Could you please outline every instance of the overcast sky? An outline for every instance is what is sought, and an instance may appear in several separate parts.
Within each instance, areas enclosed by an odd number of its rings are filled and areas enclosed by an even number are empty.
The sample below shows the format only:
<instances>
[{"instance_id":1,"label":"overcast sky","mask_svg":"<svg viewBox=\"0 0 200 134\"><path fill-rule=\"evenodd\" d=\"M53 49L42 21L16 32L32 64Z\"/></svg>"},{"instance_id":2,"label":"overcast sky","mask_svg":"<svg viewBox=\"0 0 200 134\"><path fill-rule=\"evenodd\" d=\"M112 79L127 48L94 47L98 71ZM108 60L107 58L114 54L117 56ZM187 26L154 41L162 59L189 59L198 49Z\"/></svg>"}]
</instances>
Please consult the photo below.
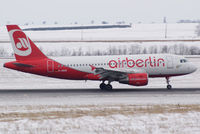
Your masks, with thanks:
<instances>
[{"instance_id":1,"label":"overcast sky","mask_svg":"<svg viewBox=\"0 0 200 134\"><path fill-rule=\"evenodd\" d=\"M112 23L123 20L129 23L136 23L140 21L143 23L147 23L156 22L158 23L163 21L163 17L165 16L167 17L167 21L171 23L176 22L181 19L200 19L200 0L0 0L0 24L4 25L9 22L13 24L23 24L27 23L42 24L42 21L46 20L48 24L52 24L56 21L60 24L68 24L76 22L80 24L89 24L93 19L97 24L104 20Z\"/></svg>"}]
</instances>

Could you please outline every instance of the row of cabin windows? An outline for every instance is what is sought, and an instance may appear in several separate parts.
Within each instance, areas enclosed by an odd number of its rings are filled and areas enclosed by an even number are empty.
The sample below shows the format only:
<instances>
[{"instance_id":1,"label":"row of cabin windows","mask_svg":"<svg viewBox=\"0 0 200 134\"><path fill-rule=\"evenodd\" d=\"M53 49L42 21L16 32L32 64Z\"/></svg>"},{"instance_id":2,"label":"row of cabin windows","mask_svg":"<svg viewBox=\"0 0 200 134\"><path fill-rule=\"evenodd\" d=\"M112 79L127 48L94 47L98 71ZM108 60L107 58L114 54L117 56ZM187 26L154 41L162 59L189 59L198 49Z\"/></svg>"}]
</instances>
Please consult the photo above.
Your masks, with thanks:
<instances>
[{"instance_id":1,"label":"row of cabin windows","mask_svg":"<svg viewBox=\"0 0 200 134\"><path fill-rule=\"evenodd\" d=\"M105 65L108 65L108 63L106 64L107 63L102 63L100 64L69 64L66 66L90 66L88 65L98 66L103 65L101 66Z\"/></svg>"},{"instance_id":2,"label":"row of cabin windows","mask_svg":"<svg viewBox=\"0 0 200 134\"><path fill-rule=\"evenodd\" d=\"M109 65L109 63L99 63L95 64L68 64L67 66L75 67L76 66L87 66L91 65L96 66L104 66L102 65L106 66L104 65ZM111 63L111 65L115 65L115 63ZM124 64L126 65L128 63L125 62ZM160 64L164 62L160 61ZM150 62L148 62L147 61L148 65ZM152 64L156 62L151 62L152 63ZM132 64L133 63L129 64L132 65ZM122 64L121 62L120 65ZM118 63L117 62L117 64L118 64Z\"/></svg>"}]
</instances>

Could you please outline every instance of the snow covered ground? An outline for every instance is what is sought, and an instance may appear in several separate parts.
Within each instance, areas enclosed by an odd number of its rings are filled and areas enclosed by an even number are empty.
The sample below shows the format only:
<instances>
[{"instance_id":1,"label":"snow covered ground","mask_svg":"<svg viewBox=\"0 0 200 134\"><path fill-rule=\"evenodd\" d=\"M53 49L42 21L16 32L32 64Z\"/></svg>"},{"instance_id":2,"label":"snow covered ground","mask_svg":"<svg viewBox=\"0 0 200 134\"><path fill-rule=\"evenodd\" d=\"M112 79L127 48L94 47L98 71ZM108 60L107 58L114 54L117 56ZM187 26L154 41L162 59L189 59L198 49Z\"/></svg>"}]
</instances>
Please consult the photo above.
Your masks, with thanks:
<instances>
[{"instance_id":1,"label":"snow covered ground","mask_svg":"<svg viewBox=\"0 0 200 134\"><path fill-rule=\"evenodd\" d=\"M31 39L39 41L44 41L48 40L49 41L53 41L58 40L56 41L69 40L82 40L80 39L87 40L127 40L140 39L145 40L152 39L150 40L159 39L165 39L165 24L160 24L154 23L156 24L134 24L133 23L132 28L123 28L103 29L79 30L71 30L51 31L26 31L25 33L31 37ZM197 38L195 32L196 26L199 24L193 23L187 23L183 24L179 23L176 23L172 24L168 24L167 27L167 38L170 39L193 39ZM9 39L6 28L4 27L0 27L0 40L4 40L8 41ZM21 26L21 28L26 28L25 26Z\"/></svg>"},{"instance_id":2,"label":"snow covered ground","mask_svg":"<svg viewBox=\"0 0 200 134\"><path fill-rule=\"evenodd\" d=\"M109 51L116 49L116 51L124 51L125 54L133 54L138 52L132 52L133 48L137 48L136 51L139 49L142 53L144 50L144 48L148 49L153 46L158 50L155 51L159 52L163 47L168 46L172 46L177 45L178 47L183 46L190 47L194 47L198 48L198 52L194 54L200 54L199 50L200 46L198 41L192 42L194 41L190 41L185 42L181 41L171 42L173 41L167 42L142 42L145 40L165 40L165 24L133 24L132 28L125 28L103 29L81 30L72 30L50 31L24 31L33 41L49 41L44 43L36 43L37 46L46 54L54 56L67 55L73 55L73 53L79 53L80 50L84 54L89 53L87 54L94 55L100 53L105 53L109 54ZM197 24L184 24L176 23L174 24L168 24L167 35L167 40L179 40L183 39L187 40L200 39L200 38L196 36L195 31ZM11 44L7 42L1 42L2 41L10 41L6 27L0 27L0 56L4 53L4 55L8 56L12 55L12 51ZM62 42L64 41L68 41L73 40L77 41L84 40L122 40L125 42L95 42L91 43L85 42ZM126 42L126 40L141 40L141 42ZM174 48L170 48L173 49L166 53L174 53ZM58 42L50 42L52 41L60 41ZM26 28L23 25L22 28ZM183 54L189 54L188 52ZM150 51L146 53L151 53Z\"/></svg>"},{"instance_id":3,"label":"snow covered ground","mask_svg":"<svg viewBox=\"0 0 200 134\"><path fill-rule=\"evenodd\" d=\"M200 110L199 99L200 95L178 95L170 97L165 95L151 95L152 97L148 95L123 97L114 95L109 95L110 100L106 99L108 104L103 104L104 101L99 104L90 104L97 100L104 100L106 95L100 95L90 96L91 100L87 99L87 95L71 96L71 100L68 98L67 93L65 98L63 94L61 97L57 94L53 95L52 98L46 99L44 93L39 100L35 99L29 94L25 94L21 98L25 101L26 105L16 105L14 98L11 99L13 103L12 105L7 104L8 99L1 99L0 114L0 134L10 134L14 133L19 134L39 134L37 133L47 134L51 133L60 134L100 134L109 133L114 134L118 133L119 134L123 133L130 134L142 134L146 133L151 134L186 134L191 133L198 134L200 130ZM191 100L198 102L198 104L162 104L162 98L169 102L173 99L175 103L182 100L193 102ZM142 102L144 97L144 99L149 99L148 102L153 101L150 99L157 100L157 104L145 104L141 103L135 104L134 100ZM72 101L76 100L79 104L68 105L67 99ZM82 104L81 100L87 100L88 105ZM123 101L123 98L125 103L116 103L113 101L118 100L118 102ZM61 104L52 104L51 101L56 101ZM35 104L41 100L44 104ZM35 100L35 103L31 101L29 100ZM3 100L4 105L1 104Z\"/></svg>"},{"instance_id":4,"label":"snow covered ground","mask_svg":"<svg viewBox=\"0 0 200 134\"><path fill-rule=\"evenodd\" d=\"M42 111L43 107L41 106L38 113L34 112L27 113L25 112L16 113L18 112L8 113L2 116L8 118L1 118L0 123L0 133L3 134L13 133L20 134L35 134L39 133L46 134L50 133L59 134L102 134L106 133L113 134L119 134L123 133L130 134L142 134L146 133L151 134L170 134L190 134L188 133L198 134L200 130L200 123L199 116L200 118L199 106L179 106L169 105L164 107L160 106L145 106L141 107L135 106L118 106L113 107L111 106L86 106L83 108L79 108L79 110L74 106L72 110L68 108L66 112L64 108L60 110L56 109L54 110L46 108L44 112ZM190 110L188 111L184 108L198 108L198 110Z\"/></svg>"}]
</instances>

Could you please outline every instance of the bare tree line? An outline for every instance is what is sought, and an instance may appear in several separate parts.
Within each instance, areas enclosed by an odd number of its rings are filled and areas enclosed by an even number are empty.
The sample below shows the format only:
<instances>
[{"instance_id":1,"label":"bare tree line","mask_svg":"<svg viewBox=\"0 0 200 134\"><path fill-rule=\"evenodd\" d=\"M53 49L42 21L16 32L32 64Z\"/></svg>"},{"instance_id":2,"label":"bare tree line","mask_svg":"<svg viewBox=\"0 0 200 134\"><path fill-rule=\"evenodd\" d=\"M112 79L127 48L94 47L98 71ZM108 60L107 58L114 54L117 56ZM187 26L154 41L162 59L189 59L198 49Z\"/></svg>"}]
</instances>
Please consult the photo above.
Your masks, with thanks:
<instances>
[{"instance_id":1,"label":"bare tree line","mask_svg":"<svg viewBox=\"0 0 200 134\"><path fill-rule=\"evenodd\" d=\"M111 55L122 55L141 54L145 54L164 53L168 53L180 55L200 55L200 47L194 46L188 46L183 44L167 45L154 45L145 47L135 44L137 45L132 45L126 46L128 45L114 46L115 45L109 46L110 47L106 50L107 51L96 48L94 50L91 46L91 49L83 50L83 47L79 47L78 49L73 49L64 46L61 50L53 49L55 50L48 50L47 52L43 52L48 56L92 56ZM14 55L13 53L9 53L5 48L1 47L0 48L0 57L13 57ZM40 50L43 51L43 47L40 47Z\"/></svg>"},{"instance_id":2,"label":"bare tree line","mask_svg":"<svg viewBox=\"0 0 200 134\"><path fill-rule=\"evenodd\" d=\"M195 32L197 36L200 36L200 22L196 27Z\"/></svg>"},{"instance_id":3,"label":"bare tree line","mask_svg":"<svg viewBox=\"0 0 200 134\"><path fill-rule=\"evenodd\" d=\"M123 45L119 46L110 46L107 51L99 49L89 50L83 50L82 47L77 48L79 49L74 50L73 48L73 50L69 49L71 48L63 47L61 51L56 50L47 52L46 54L49 56L92 56L111 55L122 55L141 54L145 54L164 53L168 53L180 55L200 55L200 48L196 46L187 46L183 44L177 44L173 45L169 45L171 46L165 45L155 45L147 47L143 47L140 45L133 45L127 46Z\"/></svg>"},{"instance_id":4,"label":"bare tree line","mask_svg":"<svg viewBox=\"0 0 200 134\"><path fill-rule=\"evenodd\" d=\"M0 57L10 57L12 55L9 55L9 54L5 48L1 47L0 48Z\"/></svg>"}]
</instances>

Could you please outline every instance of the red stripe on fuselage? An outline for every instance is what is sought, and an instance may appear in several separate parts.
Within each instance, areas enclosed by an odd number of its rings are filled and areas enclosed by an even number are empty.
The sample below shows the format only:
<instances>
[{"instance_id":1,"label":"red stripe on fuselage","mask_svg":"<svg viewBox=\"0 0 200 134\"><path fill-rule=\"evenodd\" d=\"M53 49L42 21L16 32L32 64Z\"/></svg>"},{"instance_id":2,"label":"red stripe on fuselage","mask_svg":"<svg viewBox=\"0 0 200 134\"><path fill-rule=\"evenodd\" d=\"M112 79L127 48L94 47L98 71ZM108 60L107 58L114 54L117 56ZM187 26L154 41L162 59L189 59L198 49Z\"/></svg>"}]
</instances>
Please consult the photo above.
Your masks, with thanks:
<instances>
[{"instance_id":1,"label":"red stripe on fuselage","mask_svg":"<svg viewBox=\"0 0 200 134\"><path fill-rule=\"evenodd\" d=\"M17 61L9 62L4 64L4 67L20 71L28 73L30 73L45 76L57 78L64 79L81 80L86 79L86 75L90 74L86 72L82 72L65 66L53 60L49 59L43 59L41 60L23 61ZM33 67L26 67L18 66L14 63L19 63L29 65ZM54 62L50 66L48 65L49 61ZM49 68L52 68L52 70L49 70ZM93 77L95 77L94 75Z\"/></svg>"}]
</instances>

